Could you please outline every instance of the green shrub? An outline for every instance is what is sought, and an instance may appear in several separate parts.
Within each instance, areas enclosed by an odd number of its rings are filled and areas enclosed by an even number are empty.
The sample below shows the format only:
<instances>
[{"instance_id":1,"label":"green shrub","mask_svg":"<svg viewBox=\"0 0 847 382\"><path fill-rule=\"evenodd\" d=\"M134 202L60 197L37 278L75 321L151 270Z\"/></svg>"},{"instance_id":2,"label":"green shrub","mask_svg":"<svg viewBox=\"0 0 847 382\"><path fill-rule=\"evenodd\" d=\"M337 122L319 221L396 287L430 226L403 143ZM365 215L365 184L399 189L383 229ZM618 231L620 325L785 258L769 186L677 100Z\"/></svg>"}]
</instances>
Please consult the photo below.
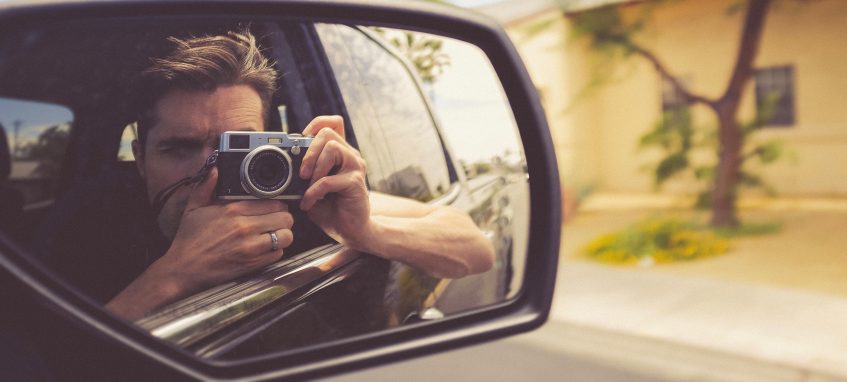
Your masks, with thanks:
<instances>
[{"instance_id":1,"label":"green shrub","mask_svg":"<svg viewBox=\"0 0 847 382\"><path fill-rule=\"evenodd\" d=\"M622 231L604 235L592 241L584 248L584 252L589 258L606 263L629 265L645 262L649 264L656 263L666 263L686 261L718 255L726 252L728 248L728 242L706 228L696 224L670 219L650 219L627 228Z\"/></svg>"}]
</instances>

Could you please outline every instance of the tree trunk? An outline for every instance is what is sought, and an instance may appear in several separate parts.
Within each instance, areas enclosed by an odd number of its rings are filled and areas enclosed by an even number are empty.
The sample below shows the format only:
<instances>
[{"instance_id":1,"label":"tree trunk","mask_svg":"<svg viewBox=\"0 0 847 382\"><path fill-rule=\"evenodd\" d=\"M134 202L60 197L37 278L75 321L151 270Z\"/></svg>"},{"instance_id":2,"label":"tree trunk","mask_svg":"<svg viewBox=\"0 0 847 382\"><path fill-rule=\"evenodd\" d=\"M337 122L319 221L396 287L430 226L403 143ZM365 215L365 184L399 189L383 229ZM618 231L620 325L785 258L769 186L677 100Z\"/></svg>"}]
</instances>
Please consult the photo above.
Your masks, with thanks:
<instances>
[{"instance_id":1,"label":"tree trunk","mask_svg":"<svg viewBox=\"0 0 847 382\"><path fill-rule=\"evenodd\" d=\"M727 107L714 109L719 121L719 162L715 177L715 182L712 191L712 210L711 225L717 227L735 227L739 225L736 208L737 184L740 176L742 161L742 150L744 143L744 137L735 118L735 112L738 106L737 102L733 105Z\"/></svg>"},{"instance_id":2,"label":"tree trunk","mask_svg":"<svg viewBox=\"0 0 847 382\"><path fill-rule=\"evenodd\" d=\"M729 83L723 96L712 106L718 117L719 129L719 160L712 192L712 212L711 225L717 227L734 227L739 225L736 208L736 192L743 162L742 155L744 144L744 135L736 118L745 83L752 77L754 61L757 55L766 16L771 0L749 0L736 61Z\"/></svg>"}]
</instances>

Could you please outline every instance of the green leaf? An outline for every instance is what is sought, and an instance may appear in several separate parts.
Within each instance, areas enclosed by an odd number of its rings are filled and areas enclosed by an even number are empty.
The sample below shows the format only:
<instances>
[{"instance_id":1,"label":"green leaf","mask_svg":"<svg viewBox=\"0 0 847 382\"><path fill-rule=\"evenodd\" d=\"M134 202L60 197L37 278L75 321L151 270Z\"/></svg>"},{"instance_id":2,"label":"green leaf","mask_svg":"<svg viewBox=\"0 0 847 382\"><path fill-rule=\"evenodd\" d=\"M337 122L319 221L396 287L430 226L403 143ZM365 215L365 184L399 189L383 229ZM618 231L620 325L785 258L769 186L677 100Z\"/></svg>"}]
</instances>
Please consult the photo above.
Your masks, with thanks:
<instances>
[{"instance_id":1,"label":"green leaf","mask_svg":"<svg viewBox=\"0 0 847 382\"><path fill-rule=\"evenodd\" d=\"M689 163L687 156L683 153L673 153L659 162L655 172L655 183L659 185L665 182L669 178L685 169Z\"/></svg>"},{"instance_id":2,"label":"green leaf","mask_svg":"<svg viewBox=\"0 0 847 382\"><path fill-rule=\"evenodd\" d=\"M518 31L522 33L521 42L524 42L533 38L543 33L549 29L559 21L559 19L555 17L552 17L533 22L527 25L519 27Z\"/></svg>"},{"instance_id":3,"label":"green leaf","mask_svg":"<svg viewBox=\"0 0 847 382\"><path fill-rule=\"evenodd\" d=\"M700 166L694 169L694 173L695 177L699 180L710 182L714 179L715 170L715 166Z\"/></svg>"},{"instance_id":4,"label":"green leaf","mask_svg":"<svg viewBox=\"0 0 847 382\"><path fill-rule=\"evenodd\" d=\"M702 209L710 209L712 205L712 194L710 190L706 190L698 193L696 202L695 203L695 208Z\"/></svg>"},{"instance_id":5,"label":"green leaf","mask_svg":"<svg viewBox=\"0 0 847 382\"><path fill-rule=\"evenodd\" d=\"M765 185L764 180L760 176L746 172L742 171L739 178L739 185L750 188L761 187Z\"/></svg>"},{"instance_id":6,"label":"green leaf","mask_svg":"<svg viewBox=\"0 0 847 382\"><path fill-rule=\"evenodd\" d=\"M769 164L774 162L781 158L784 151L784 145L782 141L777 140L773 140L765 143L759 146L757 151L759 159L763 164Z\"/></svg>"}]
</instances>

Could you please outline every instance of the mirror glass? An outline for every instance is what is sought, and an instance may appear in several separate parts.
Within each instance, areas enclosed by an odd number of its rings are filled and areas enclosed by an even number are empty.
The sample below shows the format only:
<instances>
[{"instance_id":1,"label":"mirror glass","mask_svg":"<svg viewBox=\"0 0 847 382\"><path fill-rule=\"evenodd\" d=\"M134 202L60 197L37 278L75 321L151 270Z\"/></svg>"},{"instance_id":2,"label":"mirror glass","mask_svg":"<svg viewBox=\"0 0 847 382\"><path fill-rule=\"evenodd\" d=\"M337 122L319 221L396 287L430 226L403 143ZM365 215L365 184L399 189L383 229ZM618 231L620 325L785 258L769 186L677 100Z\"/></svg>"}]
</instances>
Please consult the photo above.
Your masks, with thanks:
<instances>
[{"instance_id":1,"label":"mirror glass","mask_svg":"<svg viewBox=\"0 0 847 382\"><path fill-rule=\"evenodd\" d=\"M0 189L4 194L0 228L45 265L112 313L142 327L155 336L207 359L243 359L447 317L514 298L520 291L526 257L529 203L527 166L512 111L492 65L482 50L463 41L411 31L293 19L149 19L64 21L1 34L0 45L0 129L5 135L0 149Z\"/></svg>"}]
</instances>

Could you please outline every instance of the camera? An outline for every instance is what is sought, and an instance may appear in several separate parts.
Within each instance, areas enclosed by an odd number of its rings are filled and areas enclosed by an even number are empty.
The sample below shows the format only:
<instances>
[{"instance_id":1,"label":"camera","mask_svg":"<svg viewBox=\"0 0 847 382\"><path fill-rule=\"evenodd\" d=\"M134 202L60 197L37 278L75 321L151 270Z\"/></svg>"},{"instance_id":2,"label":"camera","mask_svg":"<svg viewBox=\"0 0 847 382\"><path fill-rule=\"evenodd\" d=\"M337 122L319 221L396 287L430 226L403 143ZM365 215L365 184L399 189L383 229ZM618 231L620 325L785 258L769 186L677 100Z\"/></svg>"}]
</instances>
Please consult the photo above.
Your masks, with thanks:
<instances>
[{"instance_id":1,"label":"camera","mask_svg":"<svg viewBox=\"0 0 847 382\"><path fill-rule=\"evenodd\" d=\"M230 200L277 199L301 199L308 185L308 180L303 180L298 176L302 159L313 138L300 135L276 132L229 131L221 134L217 165L219 174L216 194L219 199Z\"/></svg>"}]
</instances>

